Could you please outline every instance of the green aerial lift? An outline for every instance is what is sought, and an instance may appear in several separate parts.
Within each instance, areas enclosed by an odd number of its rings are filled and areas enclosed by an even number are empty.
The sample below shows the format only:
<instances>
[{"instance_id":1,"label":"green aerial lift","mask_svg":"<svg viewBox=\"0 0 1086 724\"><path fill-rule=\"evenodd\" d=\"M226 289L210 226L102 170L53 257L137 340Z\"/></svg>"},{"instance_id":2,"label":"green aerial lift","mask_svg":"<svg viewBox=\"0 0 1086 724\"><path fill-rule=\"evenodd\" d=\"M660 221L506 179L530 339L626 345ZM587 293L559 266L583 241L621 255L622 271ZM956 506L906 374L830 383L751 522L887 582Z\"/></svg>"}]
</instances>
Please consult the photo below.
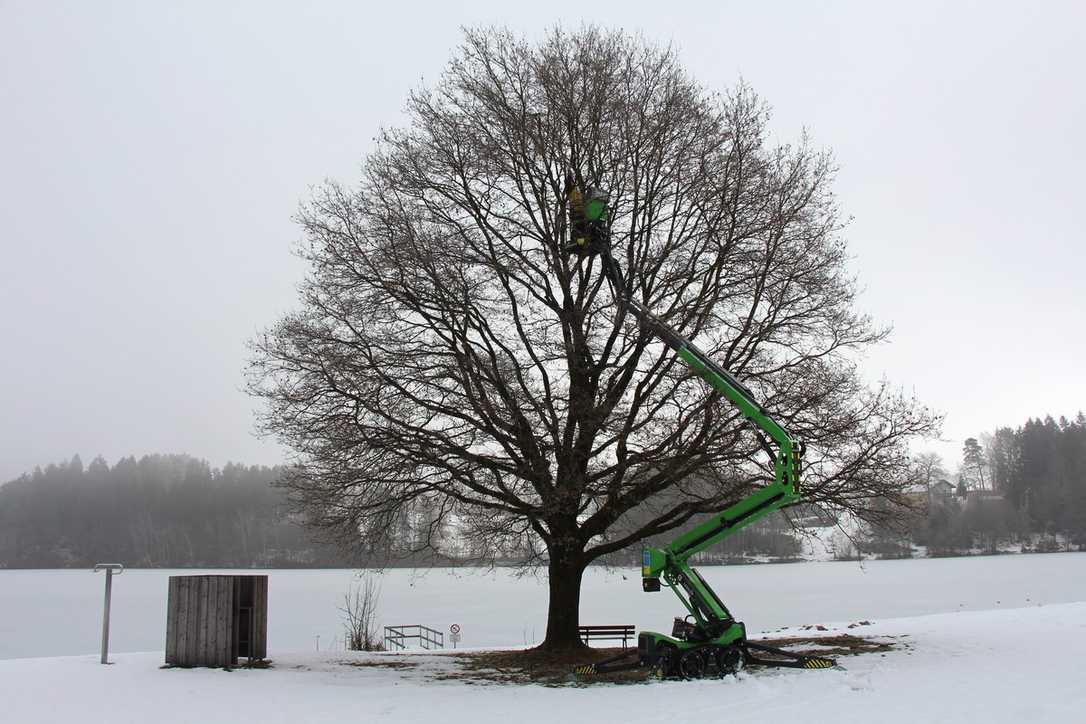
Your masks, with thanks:
<instances>
[{"instance_id":1,"label":"green aerial lift","mask_svg":"<svg viewBox=\"0 0 1086 724\"><path fill-rule=\"evenodd\" d=\"M689 615L675 619L671 636L649 631L639 632L636 659L631 653L575 669L576 674L589 675L646 667L661 677L696 678L734 674L747 663L813 669L831 668L837 663L831 658L800 655L747 640L744 624L738 622L689 561L694 555L778 509L799 502L803 446L757 402L752 392L690 341L632 297L617 262L611 257L607 193L591 186L583 196L571 178L567 177L571 240L564 250L582 257L598 256L621 313L632 313L643 327L666 344L697 374L737 407L754 428L762 447L774 462L774 480L663 547L643 550L642 581L644 592L660 591L662 581L680 598Z\"/></svg>"}]
</instances>

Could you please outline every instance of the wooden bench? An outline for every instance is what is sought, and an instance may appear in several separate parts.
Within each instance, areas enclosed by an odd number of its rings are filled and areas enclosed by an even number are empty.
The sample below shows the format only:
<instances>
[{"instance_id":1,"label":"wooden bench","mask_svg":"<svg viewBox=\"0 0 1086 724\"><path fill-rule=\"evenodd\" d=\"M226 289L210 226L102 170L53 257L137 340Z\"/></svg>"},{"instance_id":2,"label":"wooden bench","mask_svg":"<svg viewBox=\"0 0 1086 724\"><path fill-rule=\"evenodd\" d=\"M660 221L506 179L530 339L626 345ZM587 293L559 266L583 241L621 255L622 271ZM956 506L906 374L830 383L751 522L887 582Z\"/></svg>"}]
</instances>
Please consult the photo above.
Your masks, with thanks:
<instances>
[{"instance_id":1,"label":"wooden bench","mask_svg":"<svg viewBox=\"0 0 1086 724\"><path fill-rule=\"evenodd\" d=\"M623 643L623 648L627 648L627 641L635 637L635 625L589 625L587 626L579 626L579 635L583 642L587 645L590 639L610 639L614 640L621 639Z\"/></svg>"}]
</instances>

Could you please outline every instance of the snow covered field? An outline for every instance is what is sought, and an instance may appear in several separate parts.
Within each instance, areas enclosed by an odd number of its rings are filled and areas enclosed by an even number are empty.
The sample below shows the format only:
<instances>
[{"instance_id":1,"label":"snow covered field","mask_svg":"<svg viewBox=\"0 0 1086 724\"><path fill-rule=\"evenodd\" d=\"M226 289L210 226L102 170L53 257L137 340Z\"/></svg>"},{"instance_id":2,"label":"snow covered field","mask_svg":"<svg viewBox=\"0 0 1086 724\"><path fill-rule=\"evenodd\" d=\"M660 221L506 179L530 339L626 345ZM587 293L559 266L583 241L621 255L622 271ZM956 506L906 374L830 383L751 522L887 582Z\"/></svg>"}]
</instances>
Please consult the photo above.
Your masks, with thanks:
<instances>
[{"instance_id":1,"label":"snow covered field","mask_svg":"<svg viewBox=\"0 0 1086 724\"><path fill-rule=\"evenodd\" d=\"M340 635L337 605L354 575L349 571L270 571L269 670L162 670L167 571L129 571L114 581L114 652L149 651L113 654L113 666L100 666L96 656L102 577L80 571L0 571L0 659L0 721L20 724L38 722L318 722L351 721L414 722L435 718L448 722L594 722L775 721L889 722L1086 723L1086 690L1079 667L1086 650L1086 553L981 558L721 567L702 570L752 634L819 623L835 630L909 644L886 653L842 658L843 671L753 670L727 680L552 688L517 684L470 684L433 677L457 665L450 656L410 653L414 668L389 668L348 665L382 656L328 650L331 639ZM507 574L437 571L420 576L394 570L383 575L380 623L425 623L442 630L459 621L469 647L520 646L542 635L546 603L544 581ZM680 604L670 593L641 594L637 572L592 570L586 579L582 617L584 623L630 623L666 631ZM875 622L856 631L842 628L861 618ZM316 652L316 634L321 634L322 652Z\"/></svg>"},{"instance_id":2,"label":"snow covered field","mask_svg":"<svg viewBox=\"0 0 1086 724\"><path fill-rule=\"evenodd\" d=\"M812 623L830 623L958 611L1010 608L1086 600L1086 553L864 562L838 562L706 567L701 571L736 616L753 632ZM504 570L488 572L461 569L420 572L390 570L381 575L382 589L377 618L381 625L424 624L445 632L454 621L462 626L463 647L520 646L535 643L544 634L547 599L545 579L532 576L517 577ZM20 571L0 569L0 659L94 653L99 649L103 575L79 570ZM287 651L316 651L318 635L321 649L342 648L342 596L356 577L351 570L272 570L269 574L269 655L276 657ZM639 571L592 569L585 576L580 620L587 624L633 624L641 628L669 631L672 617L682 612L678 600L667 590L652 595L641 592ZM130 570L114 579L111 651L162 651L165 640L165 611L168 576L200 571Z\"/></svg>"},{"instance_id":3,"label":"snow covered field","mask_svg":"<svg viewBox=\"0 0 1086 724\"><path fill-rule=\"evenodd\" d=\"M282 722L505 722L514 717L518 724L565 722L831 722L835 724L983 722L987 724L1079 723L1086 720L1086 691L1079 666L1086 647L1086 603L881 620L863 630L864 636L905 636L911 648L844 659L845 671L754 670L729 679L579 687L497 684L473 685L431 677L453 665L450 657L416 654L417 668L393 669L345 665L376 656L329 652L277 655L271 670L161 670L161 654L118 654L114 666L100 666L94 656L0 661L0 701L4 702L3 721L15 724L46 722L170 723L257 721L267 724Z\"/></svg>"}]
</instances>

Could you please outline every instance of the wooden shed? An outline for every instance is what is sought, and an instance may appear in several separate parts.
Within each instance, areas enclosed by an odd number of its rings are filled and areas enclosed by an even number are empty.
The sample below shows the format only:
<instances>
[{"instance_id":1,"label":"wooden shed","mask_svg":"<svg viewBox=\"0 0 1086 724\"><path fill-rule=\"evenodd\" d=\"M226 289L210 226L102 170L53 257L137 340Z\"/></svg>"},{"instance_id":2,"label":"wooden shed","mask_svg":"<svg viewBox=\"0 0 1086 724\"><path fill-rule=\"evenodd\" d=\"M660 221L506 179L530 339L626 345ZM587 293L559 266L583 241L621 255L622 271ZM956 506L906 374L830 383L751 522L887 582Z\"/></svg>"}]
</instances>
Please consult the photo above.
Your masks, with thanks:
<instances>
[{"instance_id":1,"label":"wooden shed","mask_svg":"<svg viewBox=\"0 0 1086 724\"><path fill-rule=\"evenodd\" d=\"M167 665L190 667L204 666L229 668L237 665L239 657L247 658L249 664L266 658L268 577L264 575L194 575L190 576L171 576L169 580L165 661Z\"/></svg>"}]
</instances>

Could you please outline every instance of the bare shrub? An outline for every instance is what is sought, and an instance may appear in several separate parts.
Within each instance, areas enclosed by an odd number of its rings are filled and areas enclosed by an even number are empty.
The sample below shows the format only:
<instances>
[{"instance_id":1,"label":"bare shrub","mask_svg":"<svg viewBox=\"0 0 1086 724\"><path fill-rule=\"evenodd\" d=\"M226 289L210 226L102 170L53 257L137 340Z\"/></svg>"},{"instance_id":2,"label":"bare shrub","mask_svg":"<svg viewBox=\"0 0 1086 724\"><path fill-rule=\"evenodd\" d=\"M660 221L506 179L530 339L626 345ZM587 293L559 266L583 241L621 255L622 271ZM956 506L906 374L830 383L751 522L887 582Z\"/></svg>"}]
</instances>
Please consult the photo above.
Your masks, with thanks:
<instances>
[{"instance_id":1,"label":"bare shrub","mask_svg":"<svg viewBox=\"0 0 1086 724\"><path fill-rule=\"evenodd\" d=\"M381 651L386 650L378 633L376 623L376 610L380 595L380 586L370 577L363 577L359 585L352 586L344 596L344 606L340 609L345 617L345 642L347 650L360 651Z\"/></svg>"}]
</instances>

